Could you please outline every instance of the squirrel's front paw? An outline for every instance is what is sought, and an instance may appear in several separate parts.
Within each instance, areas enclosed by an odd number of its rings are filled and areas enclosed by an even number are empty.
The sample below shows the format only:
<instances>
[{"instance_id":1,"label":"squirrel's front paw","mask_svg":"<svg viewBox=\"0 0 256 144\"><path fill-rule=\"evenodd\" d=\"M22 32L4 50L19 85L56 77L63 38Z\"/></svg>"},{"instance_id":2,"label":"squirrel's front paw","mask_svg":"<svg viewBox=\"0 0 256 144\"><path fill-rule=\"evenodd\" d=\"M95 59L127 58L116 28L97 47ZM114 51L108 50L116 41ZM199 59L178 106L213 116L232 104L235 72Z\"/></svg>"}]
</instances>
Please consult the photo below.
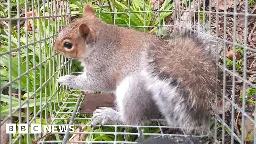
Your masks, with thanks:
<instances>
[{"instance_id":1,"label":"squirrel's front paw","mask_svg":"<svg viewBox=\"0 0 256 144\"><path fill-rule=\"evenodd\" d=\"M99 123L101 122L101 125L109 124L113 122L117 123L121 123L120 118L120 114L118 112L111 108L103 107L102 108L96 109L93 113L93 115L91 125L94 127Z\"/></svg>"},{"instance_id":2,"label":"squirrel's front paw","mask_svg":"<svg viewBox=\"0 0 256 144\"><path fill-rule=\"evenodd\" d=\"M71 88L75 88L73 87L74 85L75 76L73 75L64 75L66 76L62 76L57 79L57 82L61 84L61 85L65 85Z\"/></svg>"}]
</instances>

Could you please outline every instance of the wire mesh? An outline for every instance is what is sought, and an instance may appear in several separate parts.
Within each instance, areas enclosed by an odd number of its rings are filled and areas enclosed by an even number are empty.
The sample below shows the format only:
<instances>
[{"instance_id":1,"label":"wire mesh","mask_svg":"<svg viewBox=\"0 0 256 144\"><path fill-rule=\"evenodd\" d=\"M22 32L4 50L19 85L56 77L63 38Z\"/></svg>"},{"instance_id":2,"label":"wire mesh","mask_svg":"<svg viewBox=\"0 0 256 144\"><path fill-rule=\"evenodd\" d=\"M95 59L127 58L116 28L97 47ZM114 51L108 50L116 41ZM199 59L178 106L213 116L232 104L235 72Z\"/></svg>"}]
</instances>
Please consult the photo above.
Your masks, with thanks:
<instances>
[{"instance_id":1,"label":"wire mesh","mask_svg":"<svg viewBox=\"0 0 256 144\"><path fill-rule=\"evenodd\" d=\"M134 125L105 125L92 128L90 124L91 115L79 113L84 98L80 90L70 90L57 84L56 78L74 72L75 62L55 54L52 48L54 41L59 31L71 21L73 9L82 9L83 2L65 1L21 1L1 0L0 33L1 37L0 46L0 86L1 128L0 137L1 143L88 143L137 143L140 137L147 138L151 136L169 136L182 143L191 138L193 143L256 143L256 85L256 48L256 13L254 0L249 1L227 0L222 1L214 0L175 1L169 0L161 0L95 1L91 1L96 9L97 16L108 23L132 28L140 31L153 33L164 38L176 28L187 29L191 31L197 31L199 26L202 32L216 44L218 56L216 60L219 70L219 76L221 88L216 90L221 93L216 95L216 105L220 108L220 112L213 117L211 131L197 135L187 135L173 127L167 127L164 120L153 120L149 123L142 126ZM34 134L35 133L19 133L18 130L12 134L6 134L6 125L11 123L18 124L27 124L30 128L32 124L64 126L68 126L62 130L58 127L55 132Z\"/></svg>"},{"instance_id":2,"label":"wire mesh","mask_svg":"<svg viewBox=\"0 0 256 144\"><path fill-rule=\"evenodd\" d=\"M63 101L64 97L59 95L61 91L56 84L55 80L60 73L65 74L69 72L69 61L54 54L52 49L52 45L56 36L56 33L60 28L69 23L69 15L66 14L69 2L47 1L1 1L0 7L1 9L1 16L0 20L1 24L1 49L0 53L1 81L0 93L1 107L1 143L31 143L41 138L41 135L19 133L18 130L12 134L8 134L4 131L2 131L8 123L19 124L27 124L29 128L32 123L43 124L51 118L56 112ZM63 7L57 7L61 2ZM63 72L62 67L65 67Z\"/></svg>"}]
</instances>

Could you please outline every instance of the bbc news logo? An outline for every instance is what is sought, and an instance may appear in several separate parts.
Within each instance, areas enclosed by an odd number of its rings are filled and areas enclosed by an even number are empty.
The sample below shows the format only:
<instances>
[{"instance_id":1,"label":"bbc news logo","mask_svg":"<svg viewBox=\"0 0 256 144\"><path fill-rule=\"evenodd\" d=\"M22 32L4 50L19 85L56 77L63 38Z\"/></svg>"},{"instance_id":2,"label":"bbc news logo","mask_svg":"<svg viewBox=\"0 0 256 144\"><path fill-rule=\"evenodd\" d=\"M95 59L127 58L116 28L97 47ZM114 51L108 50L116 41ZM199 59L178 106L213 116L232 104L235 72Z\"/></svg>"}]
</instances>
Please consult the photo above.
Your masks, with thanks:
<instances>
[{"instance_id":1,"label":"bbc news logo","mask_svg":"<svg viewBox=\"0 0 256 144\"><path fill-rule=\"evenodd\" d=\"M35 124L31 124L29 128L28 124L17 124L19 125L13 124L6 124L6 133L9 134L13 134L17 132L18 130L18 133L28 133L33 134L42 133L52 133L65 132L69 129L70 132L74 132L74 125L47 125Z\"/></svg>"}]
</instances>

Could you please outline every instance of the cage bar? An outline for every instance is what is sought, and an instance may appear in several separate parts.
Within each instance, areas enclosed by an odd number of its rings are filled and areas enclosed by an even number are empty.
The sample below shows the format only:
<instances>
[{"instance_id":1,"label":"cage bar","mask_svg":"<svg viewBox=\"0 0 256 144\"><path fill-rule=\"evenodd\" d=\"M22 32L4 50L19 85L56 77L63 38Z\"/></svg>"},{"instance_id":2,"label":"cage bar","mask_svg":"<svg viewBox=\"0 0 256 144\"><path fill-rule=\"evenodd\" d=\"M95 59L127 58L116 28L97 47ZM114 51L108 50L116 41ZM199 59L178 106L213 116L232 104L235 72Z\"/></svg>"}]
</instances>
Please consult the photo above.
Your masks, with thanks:
<instances>
[{"instance_id":1,"label":"cage bar","mask_svg":"<svg viewBox=\"0 0 256 144\"><path fill-rule=\"evenodd\" d=\"M87 0L86 3L91 3L96 10L97 16L108 23L141 31L154 34L163 37L170 34L175 29L187 30L191 32L201 32L215 44L210 47L216 50L217 55L216 60L219 72L220 88L216 90L216 106L220 108L220 112L214 115L211 124L211 129L207 132L195 135L187 135L177 127L167 126L165 121L161 119L155 119L144 125L108 125L91 127L91 114L84 114L80 112L84 100L84 93L80 90L71 90L64 86L60 86L56 80L59 76L70 74L79 74L82 70L77 62L66 58L55 53L52 48L58 33L76 17L81 16L83 1L76 1L52 0L42 1L38 0L24 1L1 0L0 7L0 79L0 114L1 122L0 143L122 143L137 143L141 138L160 137L167 136L176 140L188 140L192 138L195 143L229 143L234 144L239 143L256 144L256 27L256 0L250 0L239 1L235 0L192 0L175 1L171 0L113 0L93 1ZM33 133L24 134L17 131L11 135L6 133L6 124L27 124L29 128L34 124L38 124L42 127L48 125L64 125L68 127L64 131ZM175 22L184 23L178 26ZM73 130L68 126L74 126ZM135 4L140 5L135 8Z\"/></svg>"}]
</instances>

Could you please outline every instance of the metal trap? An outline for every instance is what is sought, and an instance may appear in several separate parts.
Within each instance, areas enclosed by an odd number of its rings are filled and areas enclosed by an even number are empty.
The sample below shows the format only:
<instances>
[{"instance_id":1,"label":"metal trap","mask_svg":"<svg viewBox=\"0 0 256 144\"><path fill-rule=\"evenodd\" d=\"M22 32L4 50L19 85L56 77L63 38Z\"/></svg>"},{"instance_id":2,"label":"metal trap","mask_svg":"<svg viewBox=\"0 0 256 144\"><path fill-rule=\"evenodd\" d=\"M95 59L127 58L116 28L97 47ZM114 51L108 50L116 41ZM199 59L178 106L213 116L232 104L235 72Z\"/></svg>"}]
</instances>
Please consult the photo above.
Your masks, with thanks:
<instances>
[{"instance_id":1,"label":"metal trap","mask_svg":"<svg viewBox=\"0 0 256 144\"><path fill-rule=\"evenodd\" d=\"M0 0L0 96L1 122L0 143L104 143L162 143L202 144L211 143L231 143L256 144L256 120L255 116L256 92L256 17L255 0L237 1L227 0L223 1L213 0L178 1L166 0L127 0L101 1L97 0L89 1L95 9L98 17L109 23L131 28L141 31L151 33L163 38L170 38L171 34L176 29L196 31L197 26L202 26L202 31L206 33L206 37L212 37L217 41L218 55L216 62L220 70L219 79L221 84L220 95L215 96L219 109L219 114L214 115L209 131L195 135L187 135L176 127L167 127L164 120L157 119L140 126L134 125L99 125L95 128L91 128L91 113L98 107L104 106L113 107L114 96L110 94L90 93L77 90L71 90L57 84L56 79L61 76L82 71L79 63L55 54L52 47L58 32L74 19L82 14L82 7L86 1L37 0L25 1Z\"/></svg>"}]
</instances>

